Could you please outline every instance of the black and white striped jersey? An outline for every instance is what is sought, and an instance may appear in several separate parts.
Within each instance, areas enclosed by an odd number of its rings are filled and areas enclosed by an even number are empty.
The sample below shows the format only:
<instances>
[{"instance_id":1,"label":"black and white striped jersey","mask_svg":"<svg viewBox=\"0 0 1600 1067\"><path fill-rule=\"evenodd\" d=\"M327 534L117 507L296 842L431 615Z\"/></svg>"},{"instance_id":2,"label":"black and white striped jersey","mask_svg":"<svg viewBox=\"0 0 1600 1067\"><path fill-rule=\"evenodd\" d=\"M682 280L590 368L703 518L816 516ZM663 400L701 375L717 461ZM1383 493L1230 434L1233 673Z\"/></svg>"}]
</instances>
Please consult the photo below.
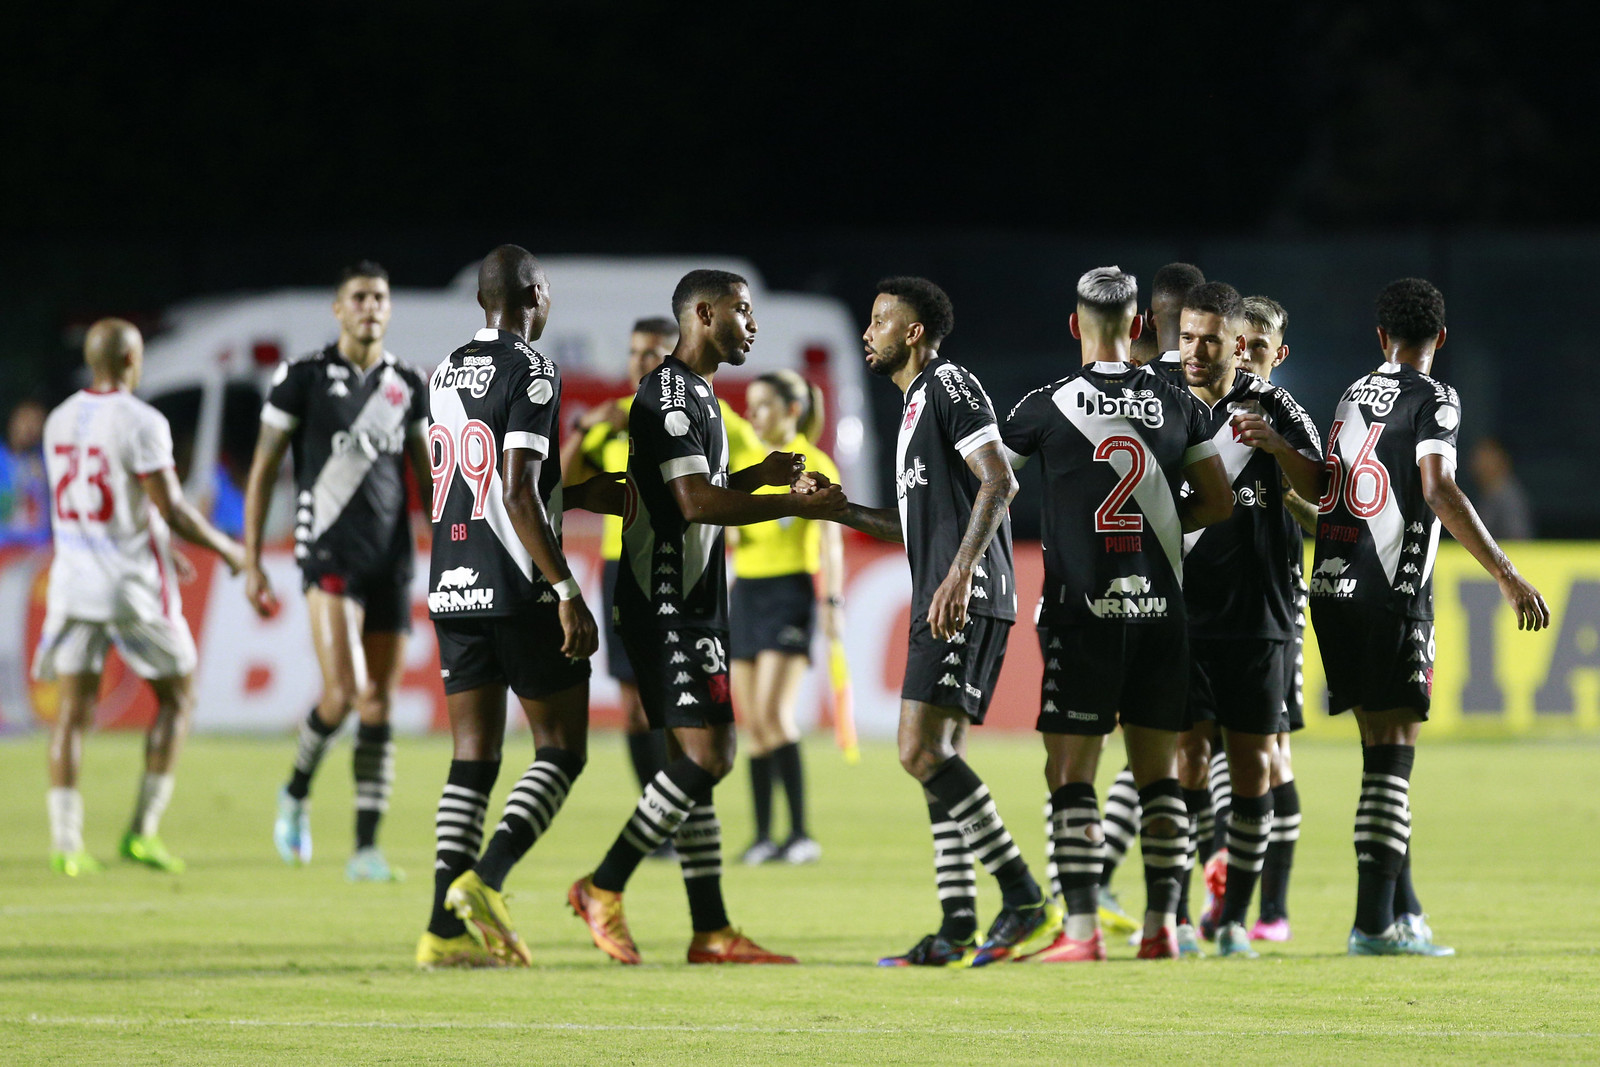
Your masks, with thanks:
<instances>
[{"instance_id":1,"label":"black and white striped jersey","mask_svg":"<svg viewBox=\"0 0 1600 1067\"><path fill-rule=\"evenodd\" d=\"M277 367L261 415L262 423L290 434L296 495L295 556L303 569L363 574L386 572L409 576L413 567L405 484L407 436L426 432L427 398L421 373L386 353L364 373L330 346Z\"/></svg>"},{"instance_id":2,"label":"black and white striped jersey","mask_svg":"<svg viewBox=\"0 0 1600 1067\"><path fill-rule=\"evenodd\" d=\"M502 497L505 451L524 448L541 462L536 487L559 545L561 538L562 497L559 445L560 372L558 366L513 333L485 328L438 365L429 379L429 403L432 419L428 437L433 484L433 530L428 605L433 619L513 615L536 603L554 604L558 596L538 570L514 529Z\"/></svg>"},{"instance_id":3,"label":"black and white striped jersey","mask_svg":"<svg viewBox=\"0 0 1600 1067\"><path fill-rule=\"evenodd\" d=\"M981 446L1001 439L992 404L977 377L965 368L936 355L906 390L898 437L896 489L903 536L912 575L912 619L926 619L934 593L946 577L966 531L981 482L967 465L967 457ZM968 613L1010 621L1016 619L1016 593L1009 512L974 569Z\"/></svg>"},{"instance_id":4,"label":"black and white striped jersey","mask_svg":"<svg viewBox=\"0 0 1600 1067\"><path fill-rule=\"evenodd\" d=\"M1353 383L1342 395L1327 439L1327 492L1321 501L1310 593L1312 598L1371 604L1413 619L1433 619L1432 576L1439 538L1439 522L1423 496L1419 464L1426 455L1438 455L1454 468L1461 412L1457 391L1405 364L1387 363Z\"/></svg>"},{"instance_id":5,"label":"black and white striped jersey","mask_svg":"<svg viewBox=\"0 0 1600 1067\"><path fill-rule=\"evenodd\" d=\"M681 477L700 474L719 487L728 485L728 440L718 402L710 383L670 354L657 370L642 378L629 412L629 454L621 560L616 581L614 601L617 625L631 629L697 627L726 630L728 625L724 528L686 521L669 483Z\"/></svg>"},{"instance_id":6,"label":"black and white striped jersey","mask_svg":"<svg viewBox=\"0 0 1600 1067\"><path fill-rule=\"evenodd\" d=\"M1201 404L1156 372L1127 363L1097 362L1023 397L1007 418L1003 441L1017 457L1039 456L1043 465L1044 498L1042 535L1045 581L1039 621L1050 626L1104 621L1127 623L1184 618L1182 536L1179 503L1185 468L1217 454Z\"/></svg>"},{"instance_id":7,"label":"black and white striped jersey","mask_svg":"<svg viewBox=\"0 0 1600 1067\"><path fill-rule=\"evenodd\" d=\"M1283 475L1275 456L1241 442L1231 423L1234 414L1247 410L1261 415L1297 451L1320 464L1324 460L1318 432L1306 413L1287 391L1245 371L1237 371L1234 386L1215 406L1208 406L1196 396L1233 491L1234 510L1228 519L1185 535L1185 605L1191 627L1208 637L1238 637L1286 640L1294 638L1295 581L1286 562L1290 555L1289 527L1294 527L1293 545L1302 546L1298 530L1283 505Z\"/></svg>"}]
</instances>

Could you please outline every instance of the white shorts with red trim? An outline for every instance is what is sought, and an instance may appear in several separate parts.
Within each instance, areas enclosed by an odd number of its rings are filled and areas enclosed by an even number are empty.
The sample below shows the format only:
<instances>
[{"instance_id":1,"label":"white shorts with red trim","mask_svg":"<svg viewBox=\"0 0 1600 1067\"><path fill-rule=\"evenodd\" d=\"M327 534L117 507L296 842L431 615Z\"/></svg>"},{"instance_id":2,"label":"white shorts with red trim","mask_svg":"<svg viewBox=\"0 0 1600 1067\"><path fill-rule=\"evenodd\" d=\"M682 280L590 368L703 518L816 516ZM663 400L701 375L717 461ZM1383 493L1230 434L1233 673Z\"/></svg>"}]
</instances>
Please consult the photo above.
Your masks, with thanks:
<instances>
[{"instance_id":1,"label":"white shorts with red trim","mask_svg":"<svg viewBox=\"0 0 1600 1067\"><path fill-rule=\"evenodd\" d=\"M153 617L105 621L93 621L67 618L58 622L48 619L32 664L33 677L40 681L50 681L62 675L102 672L107 649L113 642L130 670L145 680L191 675L197 667L197 649L185 619L158 615Z\"/></svg>"}]
</instances>

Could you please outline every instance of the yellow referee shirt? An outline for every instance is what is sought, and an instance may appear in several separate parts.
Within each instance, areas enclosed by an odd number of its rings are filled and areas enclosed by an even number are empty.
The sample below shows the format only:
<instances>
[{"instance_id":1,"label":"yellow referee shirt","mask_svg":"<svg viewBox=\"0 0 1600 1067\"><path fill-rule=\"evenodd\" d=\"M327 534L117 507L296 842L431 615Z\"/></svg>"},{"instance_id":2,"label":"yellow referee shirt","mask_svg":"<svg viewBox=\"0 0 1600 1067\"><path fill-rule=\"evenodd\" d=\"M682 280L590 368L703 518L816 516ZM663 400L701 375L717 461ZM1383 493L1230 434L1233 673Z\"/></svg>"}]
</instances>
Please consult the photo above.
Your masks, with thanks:
<instances>
[{"instance_id":1,"label":"yellow referee shirt","mask_svg":"<svg viewBox=\"0 0 1600 1067\"><path fill-rule=\"evenodd\" d=\"M821 528L818 521L792 516L740 527L734 554L735 575L739 578L762 578L801 573L816 574L820 568ZM836 483L840 480L838 469L829 456L808 441L804 435L797 435L782 447L770 448L751 434L753 441L744 453L731 451L730 470L743 469L761 461L772 451L803 453L806 457L806 468L820 472ZM783 493L789 490L782 486L765 486L756 493Z\"/></svg>"}]
</instances>

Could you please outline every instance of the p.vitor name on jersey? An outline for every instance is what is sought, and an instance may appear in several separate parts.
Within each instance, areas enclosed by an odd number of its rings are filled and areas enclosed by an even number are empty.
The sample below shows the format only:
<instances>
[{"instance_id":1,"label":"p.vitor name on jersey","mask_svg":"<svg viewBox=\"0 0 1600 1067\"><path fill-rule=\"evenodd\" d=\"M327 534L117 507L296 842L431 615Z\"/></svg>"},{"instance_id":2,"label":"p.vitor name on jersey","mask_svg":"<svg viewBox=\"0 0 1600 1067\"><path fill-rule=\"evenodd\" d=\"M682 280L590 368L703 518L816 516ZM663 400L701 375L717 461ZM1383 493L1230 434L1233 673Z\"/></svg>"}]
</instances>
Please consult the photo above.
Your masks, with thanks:
<instances>
[{"instance_id":1,"label":"p.vitor name on jersey","mask_svg":"<svg viewBox=\"0 0 1600 1067\"><path fill-rule=\"evenodd\" d=\"M1319 505L1316 553L1309 584L1311 597L1370 603L1412 618L1432 619L1432 574L1439 538L1439 523L1423 496L1419 464L1429 455L1439 455L1447 466L1454 467L1461 406L1456 390L1404 364L1386 364L1352 384L1341 397L1329 435L1326 464L1327 490Z\"/></svg>"},{"instance_id":2,"label":"p.vitor name on jersey","mask_svg":"<svg viewBox=\"0 0 1600 1067\"><path fill-rule=\"evenodd\" d=\"M508 615L543 605L552 611L559 598L536 568L512 525L502 497L504 453L509 449L527 449L541 462L537 487L559 545L562 507L559 463L555 459L561 386L559 367L512 333L486 328L436 367L429 380L432 422L428 434L433 486L433 532L428 605L432 616Z\"/></svg>"}]
</instances>

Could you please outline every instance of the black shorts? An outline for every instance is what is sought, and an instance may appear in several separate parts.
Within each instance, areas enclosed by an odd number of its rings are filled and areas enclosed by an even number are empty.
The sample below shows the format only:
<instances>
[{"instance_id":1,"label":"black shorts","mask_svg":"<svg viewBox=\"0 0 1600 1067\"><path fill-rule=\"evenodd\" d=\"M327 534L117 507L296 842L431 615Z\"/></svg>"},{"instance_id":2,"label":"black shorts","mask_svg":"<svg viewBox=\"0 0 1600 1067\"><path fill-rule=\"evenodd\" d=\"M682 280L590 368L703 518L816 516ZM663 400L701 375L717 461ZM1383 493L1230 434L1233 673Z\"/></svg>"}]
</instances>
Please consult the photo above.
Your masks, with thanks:
<instances>
[{"instance_id":1,"label":"black shorts","mask_svg":"<svg viewBox=\"0 0 1600 1067\"><path fill-rule=\"evenodd\" d=\"M1326 675L1330 714L1338 714L1356 707L1377 711L1404 707L1416 710L1425 721L1430 711L1434 653L1434 626L1431 620L1412 620L1380 608L1320 600L1313 602L1312 615Z\"/></svg>"},{"instance_id":2,"label":"black shorts","mask_svg":"<svg viewBox=\"0 0 1600 1067\"><path fill-rule=\"evenodd\" d=\"M1192 635L1190 644L1193 666L1188 704L1189 724L1209 720L1227 729L1242 733L1270 735L1288 731L1286 697L1289 678L1286 662L1292 662L1291 641L1248 638L1202 638Z\"/></svg>"},{"instance_id":3,"label":"black shorts","mask_svg":"<svg viewBox=\"0 0 1600 1067\"><path fill-rule=\"evenodd\" d=\"M538 605L516 616L434 619L444 689L447 695L490 685L506 684L518 697L537 699L588 681L591 671L589 660L572 661L560 653L565 637L555 606Z\"/></svg>"},{"instance_id":4,"label":"black shorts","mask_svg":"<svg viewBox=\"0 0 1600 1067\"><path fill-rule=\"evenodd\" d=\"M1285 661L1286 683L1286 715L1288 732L1296 732L1305 728L1304 707L1304 619L1303 613L1296 627L1296 636L1291 642Z\"/></svg>"},{"instance_id":5,"label":"black shorts","mask_svg":"<svg viewBox=\"0 0 1600 1067\"><path fill-rule=\"evenodd\" d=\"M409 633L411 629L411 595L412 567L398 566L389 571L358 573L339 569L336 560L316 567L302 567L302 582L303 592L315 587L333 595L348 597L362 605L364 613L363 633Z\"/></svg>"},{"instance_id":6,"label":"black shorts","mask_svg":"<svg viewBox=\"0 0 1600 1067\"><path fill-rule=\"evenodd\" d=\"M609 675L619 683L635 684L635 676L615 623L614 592L619 569L619 560L605 560L603 564L603 578L602 599L604 616L602 627L606 650L606 664Z\"/></svg>"},{"instance_id":7,"label":"black shorts","mask_svg":"<svg viewBox=\"0 0 1600 1067\"><path fill-rule=\"evenodd\" d=\"M651 728L703 727L732 724L734 719L729 686L726 631L694 627L670 629L643 628L618 631L635 672L645 715Z\"/></svg>"},{"instance_id":8,"label":"black shorts","mask_svg":"<svg viewBox=\"0 0 1600 1067\"><path fill-rule=\"evenodd\" d=\"M1120 720L1123 724L1177 732L1183 725L1190 678L1188 630L1182 618L1132 624L1111 622L1037 626L1044 666L1041 687L1041 708L1036 727L1040 732L1079 735L1108 735Z\"/></svg>"},{"instance_id":9,"label":"black shorts","mask_svg":"<svg viewBox=\"0 0 1600 1067\"><path fill-rule=\"evenodd\" d=\"M982 615L969 615L966 628L952 641L946 642L934 637L925 616L914 617L910 632L902 699L962 710L975 725L982 723L996 688L1007 646L1011 622Z\"/></svg>"},{"instance_id":10,"label":"black shorts","mask_svg":"<svg viewBox=\"0 0 1600 1067\"><path fill-rule=\"evenodd\" d=\"M765 578L738 579L733 585L730 596L731 622L730 659L753 660L760 652L769 650L806 656L809 661L816 616L816 598L814 582L810 574L799 573Z\"/></svg>"}]
</instances>

